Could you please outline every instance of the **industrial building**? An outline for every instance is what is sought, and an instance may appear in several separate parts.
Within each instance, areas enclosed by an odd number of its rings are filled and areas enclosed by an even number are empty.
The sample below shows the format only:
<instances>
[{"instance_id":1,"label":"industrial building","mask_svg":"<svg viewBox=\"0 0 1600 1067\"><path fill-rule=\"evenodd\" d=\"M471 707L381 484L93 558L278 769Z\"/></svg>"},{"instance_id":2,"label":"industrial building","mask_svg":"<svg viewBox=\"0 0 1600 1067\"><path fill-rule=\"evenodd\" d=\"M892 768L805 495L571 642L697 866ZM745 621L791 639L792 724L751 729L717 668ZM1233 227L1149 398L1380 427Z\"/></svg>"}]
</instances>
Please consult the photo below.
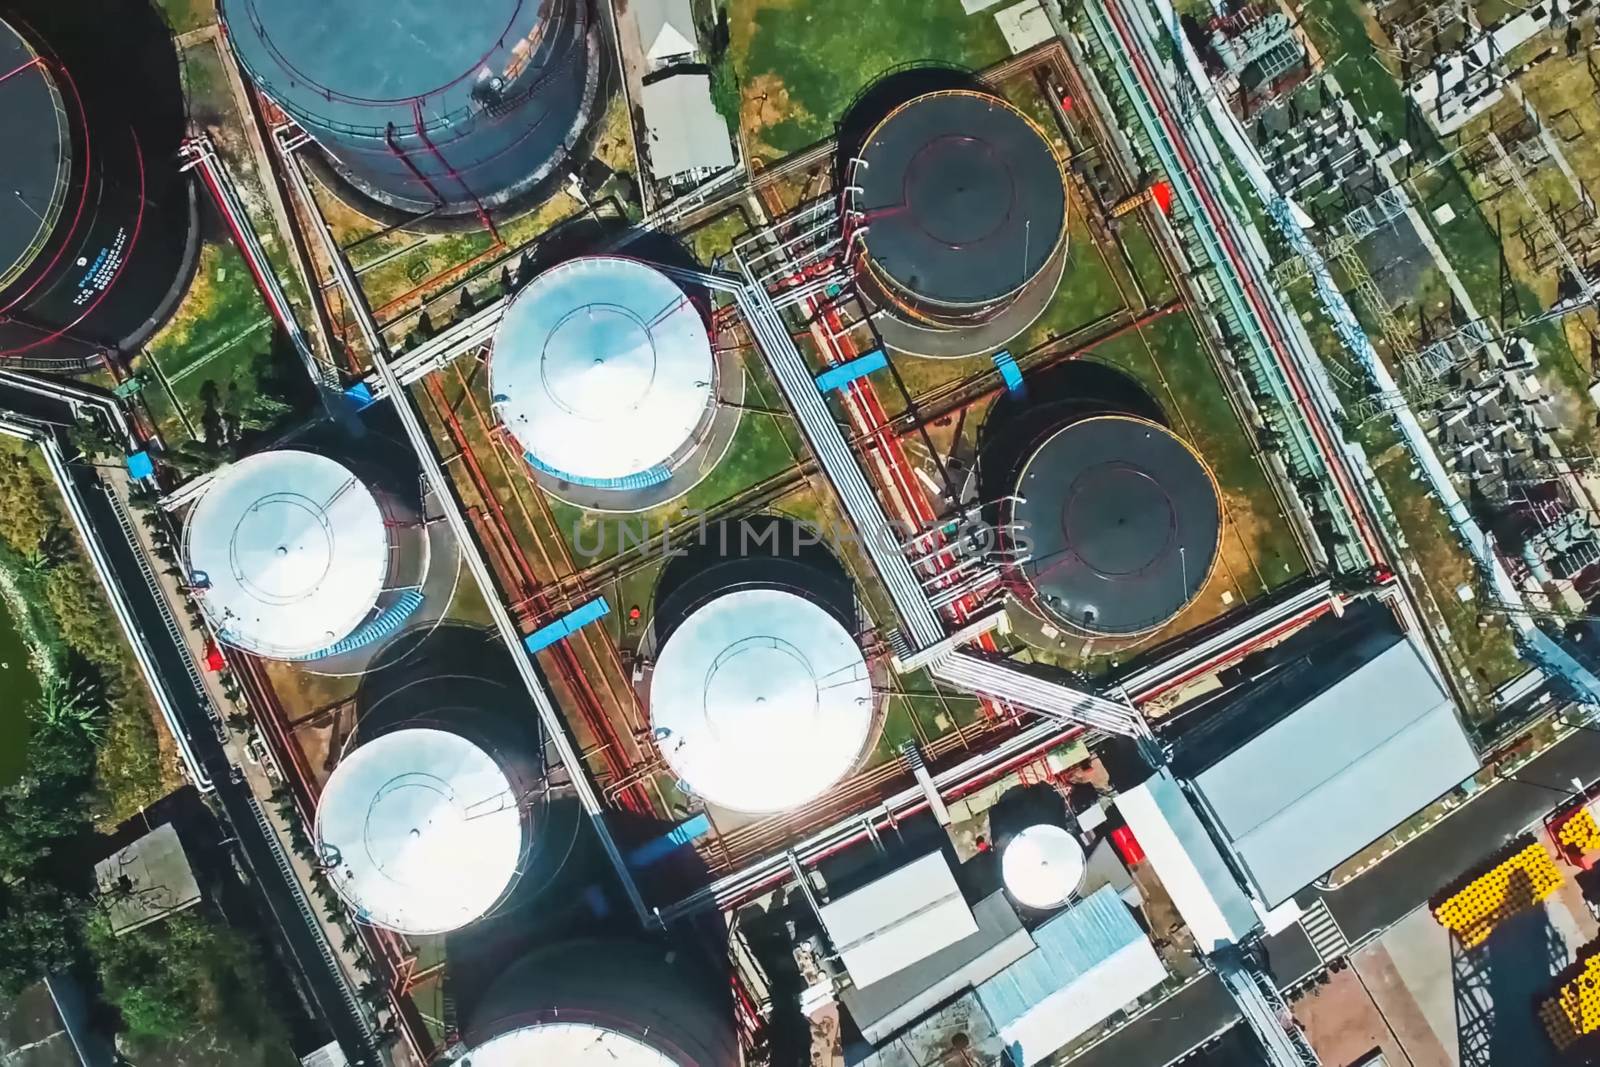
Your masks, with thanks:
<instances>
[{"instance_id":1,"label":"industrial building","mask_svg":"<svg viewBox=\"0 0 1600 1067\"><path fill-rule=\"evenodd\" d=\"M841 886L854 886L818 904L819 939L810 952L822 961L801 1001L814 1006L834 995L862 1038L847 1050L847 1062L875 1067L944 1062L940 1057L965 1046L977 1061L1031 1067L1091 1030L1104 1019L1164 983L1169 973L1112 878L1087 875L1082 843L1096 834L1080 827L1041 822L1012 835L1006 849L1016 848L1009 875L998 889L981 853L954 867L949 846L909 858L879 863L877 876L864 881L841 879ZM1050 907L1018 909L1013 890L1028 894L1047 886ZM1076 859L1058 846L1063 838L1076 850ZM1042 853L1049 853L1048 872L1040 878ZM1052 839L1041 851L1033 848L1045 837ZM833 893L832 880L817 893Z\"/></svg>"},{"instance_id":2,"label":"industrial building","mask_svg":"<svg viewBox=\"0 0 1600 1067\"><path fill-rule=\"evenodd\" d=\"M520 1067L527 1064L559 1064L563 1067L735 1067L740 1063L726 978L681 946L635 940L588 938L550 944L530 952L497 977L480 1003L470 1007L464 1035L468 1049L455 1067Z\"/></svg>"},{"instance_id":3,"label":"industrial building","mask_svg":"<svg viewBox=\"0 0 1600 1067\"><path fill-rule=\"evenodd\" d=\"M493 3L392 5L379 0L223 0L218 8L235 55L252 80L329 154L339 173L364 194L392 207L415 213L462 214L498 206L541 183L566 157L586 126L598 88L599 71L587 0L499 0Z\"/></svg>"},{"instance_id":4,"label":"industrial building","mask_svg":"<svg viewBox=\"0 0 1600 1067\"><path fill-rule=\"evenodd\" d=\"M121 355L135 350L169 315L187 281L195 250L195 206L189 184L170 158L181 130L177 63L168 38L148 32L155 15L132 13L115 31L85 32L80 25L55 26L59 14L44 10L0 25L0 177L7 192L0 200L0 359L11 366L72 372L96 366L106 354ZM127 77L142 77L140 93L127 93Z\"/></svg>"},{"instance_id":5,"label":"industrial building","mask_svg":"<svg viewBox=\"0 0 1600 1067\"><path fill-rule=\"evenodd\" d=\"M1451 702L1414 646L1382 609L1359 610L1343 619L1324 620L1285 644L1246 661L1241 678L1185 712L1176 734L1173 762L1117 796L1116 809L1164 885L1200 949L1208 954L1249 941L1265 924L1268 932L1300 914L1294 899L1301 891L1476 772L1479 763Z\"/></svg>"},{"instance_id":6,"label":"industrial building","mask_svg":"<svg viewBox=\"0 0 1600 1067\"><path fill-rule=\"evenodd\" d=\"M688 69L665 72L642 85L641 105L649 135L648 148L650 171L659 182L695 183L734 166L736 162L726 121L716 109L712 99L710 77L702 71Z\"/></svg>"},{"instance_id":7,"label":"industrial building","mask_svg":"<svg viewBox=\"0 0 1600 1067\"><path fill-rule=\"evenodd\" d=\"M820 796L854 767L866 752L875 721L873 687L865 656L852 633L822 606L795 591L771 588L735 588L711 598L689 613L663 641L650 682L649 713L653 739L663 758L688 789L709 803L738 812L765 814L790 810Z\"/></svg>"},{"instance_id":8,"label":"industrial building","mask_svg":"<svg viewBox=\"0 0 1600 1067\"><path fill-rule=\"evenodd\" d=\"M549 486L574 485L611 494L606 506L626 511L628 493L667 483L707 442L716 407L717 370L704 317L686 292L658 269L639 261L609 255L574 259L543 272L518 293L507 308L496 334L489 369L492 400L500 419L515 438L534 472Z\"/></svg>"},{"instance_id":9,"label":"industrial building","mask_svg":"<svg viewBox=\"0 0 1600 1067\"><path fill-rule=\"evenodd\" d=\"M341 760L322 793L316 815L315 842L332 885L361 921L415 936L456 930L490 913L516 883L532 834L512 772L485 748L452 729L409 725L363 742Z\"/></svg>"},{"instance_id":10,"label":"industrial building","mask_svg":"<svg viewBox=\"0 0 1600 1067\"><path fill-rule=\"evenodd\" d=\"M1020 594L1047 617L1090 635L1131 636L1148 632L1174 618L1206 584L1217 557L1222 521L1219 489L1204 462L1188 444L1154 421L1122 415L1098 415L1070 422L1043 440L1022 464L1015 477L1008 527L1024 562L1016 566Z\"/></svg>"},{"instance_id":11,"label":"industrial building","mask_svg":"<svg viewBox=\"0 0 1600 1067\"><path fill-rule=\"evenodd\" d=\"M1254 677L1229 689L1214 708L1178 737L1173 766L1261 903L1275 907L1477 771L1479 761L1448 696L1411 641L1391 626L1356 619L1316 644L1266 660Z\"/></svg>"},{"instance_id":12,"label":"industrial building","mask_svg":"<svg viewBox=\"0 0 1600 1067\"><path fill-rule=\"evenodd\" d=\"M844 206L852 238L858 240L857 277L862 294L874 306L932 330L956 330L993 321L1036 280L1053 292L1059 273L1045 270L1064 248L1067 227L1065 180L1059 159L1043 132L1019 110L996 95L972 90L949 90L921 95L895 108L871 129L849 166Z\"/></svg>"},{"instance_id":13,"label":"industrial building","mask_svg":"<svg viewBox=\"0 0 1600 1067\"><path fill-rule=\"evenodd\" d=\"M417 506L328 456L300 450L284 449L255 454L217 471L187 517L182 543L185 571L217 638L243 651L278 660L320 660L358 648L394 631L421 604L420 581L427 568L427 537L417 521Z\"/></svg>"}]
</instances>

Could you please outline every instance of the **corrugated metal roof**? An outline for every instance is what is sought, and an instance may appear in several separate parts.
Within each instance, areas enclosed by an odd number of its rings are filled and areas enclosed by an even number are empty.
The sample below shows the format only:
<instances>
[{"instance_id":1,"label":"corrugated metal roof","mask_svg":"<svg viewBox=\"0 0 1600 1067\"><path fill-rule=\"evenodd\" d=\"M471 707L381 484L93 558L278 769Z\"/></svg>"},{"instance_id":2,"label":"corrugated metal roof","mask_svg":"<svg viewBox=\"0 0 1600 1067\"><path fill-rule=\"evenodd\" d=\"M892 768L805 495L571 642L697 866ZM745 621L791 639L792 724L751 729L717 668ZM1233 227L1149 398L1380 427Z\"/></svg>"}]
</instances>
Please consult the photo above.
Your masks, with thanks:
<instances>
[{"instance_id":1,"label":"corrugated metal roof","mask_svg":"<svg viewBox=\"0 0 1600 1067\"><path fill-rule=\"evenodd\" d=\"M1119 795L1115 803L1202 951L1210 952L1224 944L1238 943L1259 921L1244 891L1191 804L1168 770L1162 769L1145 782Z\"/></svg>"},{"instance_id":2,"label":"corrugated metal roof","mask_svg":"<svg viewBox=\"0 0 1600 1067\"><path fill-rule=\"evenodd\" d=\"M636 19L641 40L648 58L653 62L674 56L688 54L697 50L697 36L689 0L629 0L628 6Z\"/></svg>"},{"instance_id":3,"label":"corrugated metal roof","mask_svg":"<svg viewBox=\"0 0 1600 1067\"><path fill-rule=\"evenodd\" d=\"M1064 989L1128 945L1146 938L1115 891L1106 887L1033 930L1036 950L976 988L980 998L996 1025L1005 1028L1059 990Z\"/></svg>"},{"instance_id":4,"label":"corrugated metal roof","mask_svg":"<svg viewBox=\"0 0 1600 1067\"><path fill-rule=\"evenodd\" d=\"M1197 775L1193 783L1206 808L1226 836L1259 895L1270 907L1282 902L1472 774L1479 764L1451 703L1409 640L1398 639L1254 738Z\"/></svg>"},{"instance_id":5,"label":"corrugated metal roof","mask_svg":"<svg viewBox=\"0 0 1600 1067\"><path fill-rule=\"evenodd\" d=\"M649 154L652 173L660 180L698 169L719 170L734 166L735 162L727 123L717 111L711 100L709 75L695 72L681 72L644 84L641 101L649 133Z\"/></svg>"},{"instance_id":6,"label":"corrugated metal roof","mask_svg":"<svg viewBox=\"0 0 1600 1067\"><path fill-rule=\"evenodd\" d=\"M865 1039L876 1044L958 992L987 979L1034 950L1035 943L1003 891L997 891L971 908L980 930L873 985L843 990L841 998Z\"/></svg>"},{"instance_id":7,"label":"corrugated metal roof","mask_svg":"<svg viewBox=\"0 0 1600 1067\"><path fill-rule=\"evenodd\" d=\"M976 988L977 997L1022 1065L1037 1063L1164 980L1168 974L1150 943L1115 890L1108 886L1034 930L1036 950Z\"/></svg>"},{"instance_id":8,"label":"corrugated metal roof","mask_svg":"<svg viewBox=\"0 0 1600 1067\"><path fill-rule=\"evenodd\" d=\"M961 893L944 853L933 852L821 907L820 918L854 983L864 987L903 969L978 931L977 921Z\"/></svg>"}]
</instances>

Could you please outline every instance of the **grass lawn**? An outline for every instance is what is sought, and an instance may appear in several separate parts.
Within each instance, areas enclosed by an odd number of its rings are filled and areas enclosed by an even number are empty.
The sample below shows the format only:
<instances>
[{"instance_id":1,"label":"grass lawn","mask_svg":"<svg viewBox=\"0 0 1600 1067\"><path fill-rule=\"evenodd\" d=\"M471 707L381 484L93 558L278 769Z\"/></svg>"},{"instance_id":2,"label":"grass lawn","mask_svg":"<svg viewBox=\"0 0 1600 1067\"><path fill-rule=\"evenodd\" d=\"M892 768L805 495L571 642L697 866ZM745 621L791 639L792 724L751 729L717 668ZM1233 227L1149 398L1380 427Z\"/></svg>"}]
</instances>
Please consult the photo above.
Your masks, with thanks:
<instances>
[{"instance_id":1,"label":"grass lawn","mask_svg":"<svg viewBox=\"0 0 1600 1067\"><path fill-rule=\"evenodd\" d=\"M750 231L749 222L741 209L733 208L689 232L686 236L690 249L699 263L709 267L715 265L718 258L730 253L735 243Z\"/></svg>"},{"instance_id":2,"label":"grass lawn","mask_svg":"<svg viewBox=\"0 0 1600 1067\"><path fill-rule=\"evenodd\" d=\"M1481 589L1476 566L1423 482L1412 476L1412 460L1394 428L1383 420L1371 420L1358 433L1408 543L1406 554L1413 565L1413 573L1427 586L1455 644L1460 662L1487 692L1521 673L1525 666L1505 625L1495 622L1479 627ZM1474 593L1474 600L1462 601L1456 591L1464 585Z\"/></svg>"},{"instance_id":3,"label":"grass lawn","mask_svg":"<svg viewBox=\"0 0 1600 1067\"><path fill-rule=\"evenodd\" d=\"M990 13L966 15L956 0L729 0L730 50L742 92L741 127L748 149L758 158L775 159L832 135L836 121L859 92L883 74L909 62L930 61L978 69L1004 59L1010 53Z\"/></svg>"},{"instance_id":4,"label":"grass lawn","mask_svg":"<svg viewBox=\"0 0 1600 1067\"><path fill-rule=\"evenodd\" d=\"M216 21L215 0L159 0L158 5L175 34L181 34L210 25Z\"/></svg>"},{"instance_id":5,"label":"grass lawn","mask_svg":"<svg viewBox=\"0 0 1600 1067\"><path fill-rule=\"evenodd\" d=\"M195 277L172 319L149 342L134 368L147 373L145 396L152 415L169 443L191 438L203 419L202 393L211 382L224 394L231 383L254 392L257 362L272 346L276 327L240 253L231 243L209 240L202 246Z\"/></svg>"}]
</instances>

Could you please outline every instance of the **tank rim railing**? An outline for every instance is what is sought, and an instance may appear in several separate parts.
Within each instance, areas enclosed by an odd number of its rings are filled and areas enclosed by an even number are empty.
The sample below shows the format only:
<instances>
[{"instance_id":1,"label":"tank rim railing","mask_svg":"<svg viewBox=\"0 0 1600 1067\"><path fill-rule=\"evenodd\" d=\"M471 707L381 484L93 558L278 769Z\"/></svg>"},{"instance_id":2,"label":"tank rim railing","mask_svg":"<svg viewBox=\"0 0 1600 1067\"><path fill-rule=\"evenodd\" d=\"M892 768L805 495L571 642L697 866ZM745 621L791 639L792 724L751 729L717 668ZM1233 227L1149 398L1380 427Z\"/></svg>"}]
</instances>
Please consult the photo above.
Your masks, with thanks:
<instances>
[{"instance_id":1,"label":"tank rim railing","mask_svg":"<svg viewBox=\"0 0 1600 1067\"><path fill-rule=\"evenodd\" d=\"M574 6L579 15L568 28L577 31L564 52L552 43L551 53L526 83L487 106L471 102L430 117L425 129L432 131L457 125L467 118L494 118L524 105L554 81L568 73L580 56L587 57L588 49L583 43L595 27L580 3ZM315 127L331 132L382 139L386 127L345 122L318 113L310 108L286 99L276 80L256 70L241 57L238 61L246 74L284 112ZM472 70L446 84L422 93L382 100L368 100L326 90L307 79L302 83L325 100L362 108L399 110L413 105L420 106L432 97L453 89L479 69L476 65ZM277 50L268 44L268 49L274 60L287 72L293 74L295 70ZM269 39L252 17L252 28L265 44Z\"/></svg>"},{"instance_id":2,"label":"tank rim railing","mask_svg":"<svg viewBox=\"0 0 1600 1067\"><path fill-rule=\"evenodd\" d=\"M29 269L48 245L58 226L65 201L65 194L72 186L73 158L69 151L65 156L65 165L57 167L56 177L45 212L40 215L41 229L20 252L17 261L11 268L0 274L0 292L27 275ZM71 122L53 80L48 77L44 79L52 105L58 117L58 127L70 145ZM37 56L25 66L38 66L48 74L49 70L48 62L41 56ZM19 73L23 67L11 73ZM19 191L15 198L21 199Z\"/></svg>"}]
</instances>

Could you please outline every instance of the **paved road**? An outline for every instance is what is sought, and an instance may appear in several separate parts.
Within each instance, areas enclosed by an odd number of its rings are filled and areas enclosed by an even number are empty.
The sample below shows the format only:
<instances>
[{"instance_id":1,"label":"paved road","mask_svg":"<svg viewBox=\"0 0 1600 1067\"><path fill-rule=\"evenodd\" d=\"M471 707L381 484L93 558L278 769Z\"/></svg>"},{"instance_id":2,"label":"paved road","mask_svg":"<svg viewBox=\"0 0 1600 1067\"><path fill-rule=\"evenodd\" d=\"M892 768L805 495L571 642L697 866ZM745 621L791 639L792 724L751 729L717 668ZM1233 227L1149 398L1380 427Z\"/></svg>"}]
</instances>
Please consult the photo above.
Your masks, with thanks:
<instances>
[{"instance_id":1,"label":"paved road","mask_svg":"<svg viewBox=\"0 0 1600 1067\"><path fill-rule=\"evenodd\" d=\"M211 707L195 688L189 672L188 652L170 633L158 606L157 595L142 573L136 550L124 535L115 510L92 465L73 465L68 468L93 527L144 637L144 643L174 703L188 741L204 771L215 784L215 797L257 887L274 917L280 941L298 967L331 1035L338 1041L352 1064L376 1065L380 1061L365 1023L352 1008L342 976L329 966L319 935L302 917L297 889L281 871L277 852L256 819L248 786L231 781L232 765L214 728ZM0 385L0 408L61 424L71 423L70 412L36 396L18 393Z\"/></svg>"},{"instance_id":2,"label":"paved road","mask_svg":"<svg viewBox=\"0 0 1600 1067\"><path fill-rule=\"evenodd\" d=\"M1600 777L1600 732L1579 730L1517 772L1514 779L1502 781L1361 876L1332 893L1304 892L1296 900L1305 907L1321 895L1351 942L1389 927L1485 856L1538 821L1570 793L1569 782L1575 776L1587 784ZM1161 1067L1238 1020L1238 1014L1216 976L1207 976L1071 1063L1083 1067ZM1284 986L1293 983L1318 966L1317 957L1298 924L1265 942L1270 971Z\"/></svg>"}]
</instances>

